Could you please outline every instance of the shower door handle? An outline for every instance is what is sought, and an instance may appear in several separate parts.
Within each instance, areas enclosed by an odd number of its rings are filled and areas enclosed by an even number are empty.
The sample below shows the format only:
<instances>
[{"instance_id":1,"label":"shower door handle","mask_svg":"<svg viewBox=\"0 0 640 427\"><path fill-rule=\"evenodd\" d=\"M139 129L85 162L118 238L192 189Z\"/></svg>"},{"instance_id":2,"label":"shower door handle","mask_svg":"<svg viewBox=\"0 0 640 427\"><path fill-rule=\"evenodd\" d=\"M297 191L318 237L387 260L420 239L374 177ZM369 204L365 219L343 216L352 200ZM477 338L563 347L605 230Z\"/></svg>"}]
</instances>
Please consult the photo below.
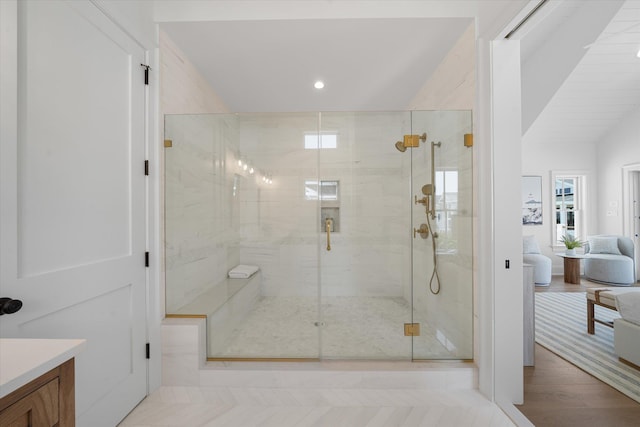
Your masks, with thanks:
<instances>
[{"instance_id":1,"label":"shower door handle","mask_svg":"<svg viewBox=\"0 0 640 427\"><path fill-rule=\"evenodd\" d=\"M331 228L332 224L332 220L330 219L326 219L325 221L325 225L327 241L327 246L326 250L329 251L331 250L330 237Z\"/></svg>"}]
</instances>

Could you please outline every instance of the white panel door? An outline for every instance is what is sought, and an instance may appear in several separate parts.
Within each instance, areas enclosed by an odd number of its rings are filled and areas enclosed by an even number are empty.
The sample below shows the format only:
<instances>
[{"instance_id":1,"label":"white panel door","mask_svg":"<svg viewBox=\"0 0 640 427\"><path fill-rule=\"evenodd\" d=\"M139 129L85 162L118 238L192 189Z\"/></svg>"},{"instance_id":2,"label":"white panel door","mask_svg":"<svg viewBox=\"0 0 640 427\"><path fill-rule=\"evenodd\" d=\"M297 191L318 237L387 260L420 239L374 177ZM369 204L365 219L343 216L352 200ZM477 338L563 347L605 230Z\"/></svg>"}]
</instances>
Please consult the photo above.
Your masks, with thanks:
<instances>
[{"instance_id":1,"label":"white panel door","mask_svg":"<svg viewBox=\"0 0 640 427\"><path fill-rule=\"evenodd\" d=\"M145 150L145 90L142 67L145 51L89 1L6 1L2 0L2 63L0 73L2 81L0 171L1 206L0 239L0 296L22 300L24 306L19 312L0 316L0 337L85 338L88 342L87 349L76 359L76 412L79 426L114 426L146 395L147 373L145 350L146 335L145 208L144 154Z\"/></svg>"}]
</instances>

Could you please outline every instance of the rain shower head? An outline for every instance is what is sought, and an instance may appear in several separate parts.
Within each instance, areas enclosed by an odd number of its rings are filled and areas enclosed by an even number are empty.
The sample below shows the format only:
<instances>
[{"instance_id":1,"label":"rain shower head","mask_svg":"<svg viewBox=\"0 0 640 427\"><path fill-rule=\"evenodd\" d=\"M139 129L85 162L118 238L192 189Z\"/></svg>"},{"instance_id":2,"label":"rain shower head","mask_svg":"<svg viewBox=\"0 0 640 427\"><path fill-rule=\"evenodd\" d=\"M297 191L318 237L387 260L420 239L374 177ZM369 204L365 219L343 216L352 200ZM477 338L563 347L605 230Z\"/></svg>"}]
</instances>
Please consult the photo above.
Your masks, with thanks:
<instances>
[{"instance_id":1,"label":"rain shower head","mask_svg":"<svg viewBox=\"0 0 640 427\"><path fill-rule=\"evenodd\" d=\"M401 152L405 152L407 148L404 144L403 141L397 141L395 144L396 149Z\"/></svg>"},{"instance_id":2,"label":"rain shower head","mask_svg":"<svg viewBox=\"0 0 640 427\"><path fill-rule=\"evenodd\" d=\"M427 134L423 133L422 135L404 135L403 141L397 141L394 146L401 152L405 152L408 147L416 148L419 147L420 141L425 142L427 138Z\"/></svg>"}]
</instances>

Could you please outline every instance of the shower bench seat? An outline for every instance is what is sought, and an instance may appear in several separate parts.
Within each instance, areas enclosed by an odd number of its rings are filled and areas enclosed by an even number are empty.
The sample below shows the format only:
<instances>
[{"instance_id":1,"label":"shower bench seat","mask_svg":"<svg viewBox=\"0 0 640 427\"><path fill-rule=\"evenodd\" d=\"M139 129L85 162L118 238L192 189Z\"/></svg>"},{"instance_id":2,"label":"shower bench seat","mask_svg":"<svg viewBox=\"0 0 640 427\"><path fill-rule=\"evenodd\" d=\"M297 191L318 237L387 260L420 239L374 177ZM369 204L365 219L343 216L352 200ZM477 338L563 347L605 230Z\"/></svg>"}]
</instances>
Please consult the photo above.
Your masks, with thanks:
<instances>
[{"instance_id":1,"label":"shower bench seat","mask_svg":"<svg viewBox=\"0 0 640 427\"><path fill-rule=\"evenodd\" d=\"M171 313L173 315L202 315L206 315L217 310L230 300L234 298L244 287L256 279L260 272L246 279L235 279L228 278L220 282L214 286L208 291L197 296L197 298Z\"/></svg>"},{"instance_id":2,"label":"shower bench seat","mask_svg":"<svg viewBox=\"0 0 640 427\"><path fill-rule=\"evenodd\" d=\"M260 270L247 279L227 278L218 283L205 293L199 295L192 301L165 316L169 318L206 318L206 331L209 355L219 354L225 343L232 335L234 327L242 322L253 309L260 296L261 278Z\"/></svg>"}]
</instances>

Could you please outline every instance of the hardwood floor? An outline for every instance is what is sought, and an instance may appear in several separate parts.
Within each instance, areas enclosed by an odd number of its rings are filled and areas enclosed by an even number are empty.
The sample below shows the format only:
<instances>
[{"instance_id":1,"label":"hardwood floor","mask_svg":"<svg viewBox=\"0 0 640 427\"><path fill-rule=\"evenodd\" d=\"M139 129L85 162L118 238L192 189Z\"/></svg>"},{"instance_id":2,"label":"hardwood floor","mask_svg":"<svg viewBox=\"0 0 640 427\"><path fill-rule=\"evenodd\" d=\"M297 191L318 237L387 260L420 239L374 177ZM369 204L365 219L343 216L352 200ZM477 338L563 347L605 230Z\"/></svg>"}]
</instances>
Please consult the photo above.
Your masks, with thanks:
<instances>
[{"instance_id":1,"label":"hardwood floor","mask_svg":"<svg viewBox=\"0 0 640 427\"><path fill-rule=\"evenodd\" d=\"M598 288L607 287L607 285L588 281L581 277L581 281L580 285L576 284L565 283L562 276L553 276L551 284L548 287L536 286L535 291L538 292L586 292L587 288ZM636 283L636 287L640 286L640 283Z\"/></svg>"},{"instance_id":2,"label":"hardwood floor","mask_svg":"<svg viewBox=\"0 0 640 427\"><path fill-rule=\"evenodd\" d=\"M587 426L610 427L640 427L640 403L633 400L539 345L536 343L535 356L535 367L524 367L525 402L517 408L537 427L580 427ZM561 277L555 277L548 288L537 287L535 292L584 292L589 287L603 287L603 285L581 280L581 285L565 284Z\"/></svg>"}]
</instances>

